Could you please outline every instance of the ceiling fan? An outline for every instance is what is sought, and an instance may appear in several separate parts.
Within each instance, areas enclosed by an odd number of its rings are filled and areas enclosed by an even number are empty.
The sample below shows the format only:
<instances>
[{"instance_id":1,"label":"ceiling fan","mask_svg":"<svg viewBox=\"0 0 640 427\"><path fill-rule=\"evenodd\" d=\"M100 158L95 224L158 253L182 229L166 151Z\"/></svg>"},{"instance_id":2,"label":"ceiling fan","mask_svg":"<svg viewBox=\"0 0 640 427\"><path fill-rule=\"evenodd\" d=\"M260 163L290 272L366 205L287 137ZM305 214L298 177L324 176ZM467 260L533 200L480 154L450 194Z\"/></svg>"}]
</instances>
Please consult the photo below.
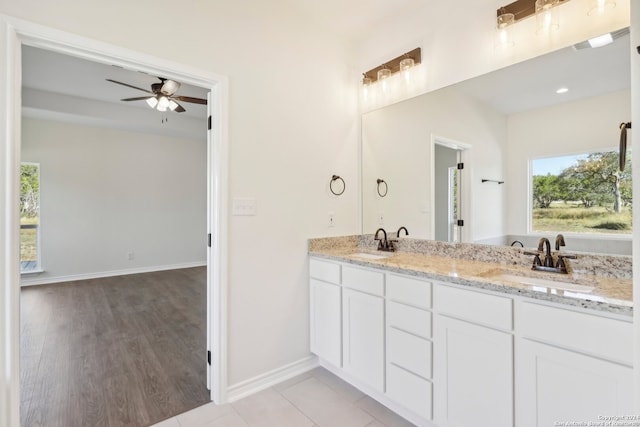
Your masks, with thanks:
<instances>
[{"instance_id":1,"label":"ceiling fan","mask_svg":"<svg viewBox=\"0 0 640 427\"><path fill-rule=\"evenodd\" d=\"M121 99L121 101L134 101L145 100L150 107L162 112L166 112L168 110L178 112L182 112L186 111L177 101L187 102L205 105L208 103L206 99L175 95L181 84L173 80L159 77L160 82L151 84L151 90L145 89L111 79L105 79L110 82L146 92L151 95Z\"/></svg>"}]
</instances>

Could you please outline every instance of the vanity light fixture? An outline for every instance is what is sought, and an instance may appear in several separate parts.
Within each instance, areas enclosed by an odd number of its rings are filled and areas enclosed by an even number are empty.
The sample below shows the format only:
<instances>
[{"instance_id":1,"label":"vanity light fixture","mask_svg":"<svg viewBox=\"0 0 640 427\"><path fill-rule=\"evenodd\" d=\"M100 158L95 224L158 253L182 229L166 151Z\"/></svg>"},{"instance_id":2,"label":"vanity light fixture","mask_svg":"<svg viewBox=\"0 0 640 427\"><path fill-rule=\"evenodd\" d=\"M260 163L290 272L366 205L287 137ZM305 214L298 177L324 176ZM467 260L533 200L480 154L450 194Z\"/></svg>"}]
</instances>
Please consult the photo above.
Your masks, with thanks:
<instances>
[{"instance_id":1,"label":"vanity light fixture","mask_svg":"<svg viewBox=\"0 0 640 427\"><path fill-rule=\"evenodd\" d=\"M497 9L497 17L507 14L514 14L514 24L535 14L537 22L537 32L545 32L550 29L559 29L558 15L559 11L556 7L563 4L571 0L518 0ZM498 20L498 28L500 24L500 20Z\"/></svg>"},{"instance_id":2,"label":"vanity light fixture","mask_svg":"<svg viewBox=\"0 0 640 427\"><path fill-rule=\"evenodd\" d=\"M363 73L363 85L369 85L379 80L383 80L398 72L408 72L409 69L416 65L421 63L421 48L418 47L379 66ZM408 61L410 58L413 62L413 65L410 65L412 61Z\"/></svg>"},{"instance_id":3,"label":"vanity light fixture","mask_svg":"<svg viewBox=\"0 0 640 427\"><path fill-rule=\"evenodd\" d=\"M370 87L372 83L372 80L363 73L363 78L362 82L363 86L363 97L366 102L369 98L370 94Z\"/></svg>"},{"instance_id":4,"label":"vanity light fixture","mask_svg":"<svg viewBox=\"0 0 640 427\"><path fill-rule=\"evenodd\" d=\"M406 57L400 61L399 67L400 71L402 74L406 83L409 84L411 81L411 75L410 71L412 67L414 67L415 63L414 59L410 57Z\"/></svg>"},{"instance_id":5,"label":"vanity light fixture","mask_svg":"<svg viewBox=\"0 0 640 427\"><path fill-rule=\"evenodd\" d=\"M383 92L387 90L387 84L386 79L390 77L391 75L391 71L385 64L381 69L377 71L377 80L381 82L382 84L382 88Z\"/></svg>"}]
</instances>

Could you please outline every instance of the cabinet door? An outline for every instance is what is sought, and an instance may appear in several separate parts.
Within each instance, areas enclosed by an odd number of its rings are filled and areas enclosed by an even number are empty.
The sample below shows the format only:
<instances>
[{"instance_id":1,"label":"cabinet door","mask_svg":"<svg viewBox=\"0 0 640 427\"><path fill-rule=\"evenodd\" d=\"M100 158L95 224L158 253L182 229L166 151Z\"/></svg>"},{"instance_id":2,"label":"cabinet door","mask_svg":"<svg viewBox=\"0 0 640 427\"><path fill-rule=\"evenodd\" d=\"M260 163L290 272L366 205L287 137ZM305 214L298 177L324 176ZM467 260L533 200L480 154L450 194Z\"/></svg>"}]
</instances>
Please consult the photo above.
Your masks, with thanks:
<instances>
[{"instance_id":1,"label":"cabinet door","mask_svg":"<svg viewBox=\"0 0 640 427\"><path fill-rule=\"evenodd\" d=\"M382 392L384 391L384 302L383 298L343 288L343 343L344 355L343 364L345 371L376 390Z\"/></svg>"},{"instance_id":2,"label":"cabinet door","mask_svg":"<svg viewBox=\"0 0 640 427\"><path fill-rule=\"evenodd\" d=\"M517 352L516 382L517 408L516 414L518 427L537 427L558 425L564 422L573 422L577 425L596 425L604 420L600 417L629 415L634 413L633 402L633 372L632 368L533 341L523 339L518 341Z\"/></svg>"},{"instance_id":3,"label":"cabinet door","mask_svg":"<svg viewBox=\"0 0 640 427\"><path fill-rule=\"evenodd\" d=\"M310 279L311 311L310 325L311 331L311 351L322 359L337 367L341 367L341 290L340 286L335 285L313 279Z\"/></svg>"},{"instance_id":4,"label":"cabinet door","mask_svg":"<svg viewBox=\"0 0 640 427\"><path fill-rule=\"evenodd\" d=\"M434 316L434 358L435 416L438 426L459 427L478 426L513 427L513 338L511 334L442 316Z\"/></svg>"}]
</instances>

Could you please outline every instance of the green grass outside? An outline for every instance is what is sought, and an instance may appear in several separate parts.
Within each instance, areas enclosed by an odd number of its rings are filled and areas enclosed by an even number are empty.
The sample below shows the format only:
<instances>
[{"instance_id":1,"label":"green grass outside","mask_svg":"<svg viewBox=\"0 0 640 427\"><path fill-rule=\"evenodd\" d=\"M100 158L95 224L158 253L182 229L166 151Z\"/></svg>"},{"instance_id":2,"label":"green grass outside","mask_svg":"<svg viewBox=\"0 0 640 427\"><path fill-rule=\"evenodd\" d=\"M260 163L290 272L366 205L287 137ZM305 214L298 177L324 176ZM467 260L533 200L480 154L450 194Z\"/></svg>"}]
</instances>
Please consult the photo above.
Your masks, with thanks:
<instances>
[{"instance_id":1,"label":"green grass outside","mask_svg":"<svg viewBox=\"0 0 640 427\"><path fill-rule=\"evenodd\" d=\"M37 261L37 229L21 229L20 234L20 261ZM21 224L39 224L39 218L26 218L22 217L21 220Z\"/></svg>"},{"instance_id":2,"label":"green grass outside","mask_svg":"<svg viewBox=\"0 0 640 427\"><path fill-rule=\"evenodd\" d=\"M533 231L553 231L582 233L631 234L632 230L632 214L630 208L623 208L622 213L615 213L607 210L606 208L597 206L589 208L585 208L578 204L559 202L553 202L550 208L543 209L539 208L534 208L533 213Z\"/></svg>"}]
</instances>

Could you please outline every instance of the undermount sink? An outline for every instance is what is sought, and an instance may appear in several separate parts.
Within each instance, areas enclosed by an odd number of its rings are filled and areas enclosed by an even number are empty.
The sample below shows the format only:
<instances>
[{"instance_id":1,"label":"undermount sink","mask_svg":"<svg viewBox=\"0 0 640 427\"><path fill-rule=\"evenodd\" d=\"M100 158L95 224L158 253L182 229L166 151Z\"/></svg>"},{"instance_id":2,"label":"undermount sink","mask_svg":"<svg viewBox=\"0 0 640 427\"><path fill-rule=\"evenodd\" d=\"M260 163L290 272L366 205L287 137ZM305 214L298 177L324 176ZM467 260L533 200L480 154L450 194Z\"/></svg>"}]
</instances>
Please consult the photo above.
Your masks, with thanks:
<instances>
[{"instance_id":1,"label":"undermount sink","mask_svg":"<svg viewBox=\"0 0 640 427\"><path fill-rule=\"evenodd\" d=\"M520 276L512 274L501 273L491 276L497 279L501 280L529 285L575 292L588 293L593 291L594 287L585 285L563 282L532 277Z\"/></svg>"},{"instance_id":2,"label":"undermount sink","mask_svg":"<svg viewBox=\"0 0 640 427\"><path fill-rule=\"evenodd\" d=\"M360 252L358 253L354 253L353 256L356 257L365 259L378 260L384 259L389 257L393 255L391 254L375 254L364 252Z\"/></svg>"}]
</instances>

